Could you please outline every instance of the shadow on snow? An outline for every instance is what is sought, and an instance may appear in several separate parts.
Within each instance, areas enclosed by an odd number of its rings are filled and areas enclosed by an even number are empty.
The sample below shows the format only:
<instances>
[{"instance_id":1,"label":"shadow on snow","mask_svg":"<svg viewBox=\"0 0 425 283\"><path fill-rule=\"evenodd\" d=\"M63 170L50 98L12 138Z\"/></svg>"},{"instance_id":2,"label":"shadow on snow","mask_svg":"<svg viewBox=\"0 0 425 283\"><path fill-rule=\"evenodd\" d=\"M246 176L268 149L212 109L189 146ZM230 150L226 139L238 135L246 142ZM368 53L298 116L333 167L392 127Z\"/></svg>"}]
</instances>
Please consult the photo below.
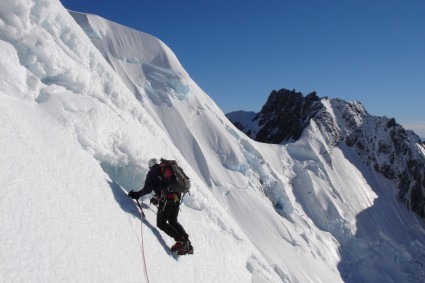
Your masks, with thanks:
<instances>
[{"instance_id":1,"label":"shadow on snow","mask_svg":"<svg viewBox=\"0 0 425 283\"><path fill-rule=\"evenodd\" d=\"M372 282L376 283L385 282L425 282L425 239L425 222L406 208L404 204L397 200L395 194L395 185L391 182L365 166L358 163L362 162L347 152L343 153L351 163L357 163L359 169L377 196L372 206L359 213L356 217L356 223L357 231L350 239L342 241L339 249L341 256L341 261L337 266L345 283Z\"/></svg>"},{"instance_id":2,"label":"shadow on snow","mask_svg":"<svg viewBox=\"0 0 425 283\"><path fill-rule=\"evenodd\" d=\"M126 192L119 184L114 181L108 181L108 183L111 188L114 197L117 202L122 210L127 213L141 220L142 224L146 226L155 236L167 254L173 257L174 256L161 234L147 219L142 217L139 209L136 203L130 198L128 196ZM141 203L143 210L149 209L156 214L156 212L151 209L147 204Z\"/></svg>"}]
</instances>

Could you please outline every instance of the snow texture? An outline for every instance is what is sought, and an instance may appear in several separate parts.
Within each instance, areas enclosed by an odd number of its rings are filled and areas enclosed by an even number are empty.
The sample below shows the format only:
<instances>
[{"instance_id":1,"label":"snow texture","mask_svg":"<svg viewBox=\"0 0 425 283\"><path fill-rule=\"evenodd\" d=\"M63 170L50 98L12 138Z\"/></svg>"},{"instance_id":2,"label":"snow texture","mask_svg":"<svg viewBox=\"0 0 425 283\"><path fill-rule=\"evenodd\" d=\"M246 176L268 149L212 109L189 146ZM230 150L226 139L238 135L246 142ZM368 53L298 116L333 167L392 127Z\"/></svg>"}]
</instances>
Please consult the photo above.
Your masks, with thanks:
<instances>
[{"instance_id":1,"label":"snow texture","mask_svg":"<svg viewBox=\"0 0 425 283\"><path fill-rule=\"evenodd\" d=\"M298 142L286 145L270 145L254 142L234 127L211 99L192 81L170 49L157 38L92 15L69 12L57 0L1 0L0 5L0 166L0 189L0 282L146 282L220 282L424 282L425 224L394 199L390 182L368 170L350 148L331 148L322 131L313 123ZM146 197L142 203L147 218L142 219L135 203L125 195L129 190L140 190L147 172L147 160L153 157L175 158L192 180L191 194L184 198L179 219L190 235L196 253L177 258L168 251L174 241L155 227L156 209Z\"/></svg>"}]
</instances>

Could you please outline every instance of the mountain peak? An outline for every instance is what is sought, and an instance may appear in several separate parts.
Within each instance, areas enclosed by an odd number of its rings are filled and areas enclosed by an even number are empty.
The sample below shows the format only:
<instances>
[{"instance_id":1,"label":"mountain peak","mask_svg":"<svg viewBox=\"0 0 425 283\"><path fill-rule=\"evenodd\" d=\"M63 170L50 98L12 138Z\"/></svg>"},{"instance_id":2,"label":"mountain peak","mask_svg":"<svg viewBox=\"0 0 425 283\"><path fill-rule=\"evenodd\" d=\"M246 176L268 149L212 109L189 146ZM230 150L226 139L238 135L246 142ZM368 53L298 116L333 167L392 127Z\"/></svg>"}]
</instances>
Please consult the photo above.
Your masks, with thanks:
<instances>
[{"instance_id":1,"label":"mountain peak","mask_svg":"<svg viewBox=\"0 0 425 283\"><path fill-rule=\"evenodd\" d=\"M388 160L401 167L403 159L390 158L393 151L411 165L405 180L421 181L420 152L408 150L417 144L409 138L406 152L405 137L393 120L369 116L359 104L301 94L294 91L276 90L274 99L287 111L294 111L293 119L298 125L280 137L297 142L275 145L255 142L236 129L212 100L186 74L171 51L159 39L95 16L83 16L76 22L58 1L47 0L27 1L2 0L0 6L0 103L0 142L2 171L0 182L2 190L0 228L1 255L0 272L4 282L72 282L140 282L146 276L153 282L168 282L172 273L174 282L388 282L424 282L425 225L394 199L395 183L359 161L369 160L369 154L358 156L356 148L381 148L370 160L384 172ZM191 179L191 193L182 200L180 218L195 249L194 255L175 259L169 249L175 240L155 227L158 211L147 198L140 200L146 217L142 218L136 205L127 195L127 191L140 189L148 172L147 162L151 157L176 159ZM264 113L264 125L259 126L259 117L253 123L252 132L262 129L268 122ZM250 122L257 114L239 112ZM269 137L279 140L270 127ZM396 140L397 150L392 151L392 139ZM276 107L274 115L282 115Z\"/></svg>"},{"instance_id":2,"label":"mountain peak","mask_svg":"<svg viewBox=\"0 0 425 283\"><path fill-rule=\"evenodd\" d=\"M299 139L305 127L309 125L310 119L314 117L324 106L320 103L320 99L314 91L306 96L296 90L280 89L279 91L273 90L270 95L267 101L259 113L252 117L251 121L237 121L234 113L229 113L227 116L237 127L249 135L253 139L261 142L278 144L287 141ZM257 131L251 131L247 133L246 129L252 129L257 127ZM256 123L255 127L251 126L250 123Z\"/></svg>"},{"instance_id":3,"label":"mountain peak","mask_svg":"<svg viewBox=\"0 0 425 283\"><path fill-rule=\"evenodd\" d=\"M369 114L360 101L349 102L339 99L319 98L315 91L306 96L294 90L282 89L278 91L273 90L259 113L250 115L254 117L250 121L244 120L237 120L237 116L231 113L227 114L228 118L240 129L256 141L278 144L297 141L313 121L330 147L337 147L343 144L353 149L365 164L386 178L393 181L398 189L397 196L410 209L425 218L425 173L423 169L425 165L424 148L423 143L419 137L411 131L407 131L392 118L374 116ZM246 129L252 129L255 123L256 132L247 132Z\"/></svg>"}]
</instances>

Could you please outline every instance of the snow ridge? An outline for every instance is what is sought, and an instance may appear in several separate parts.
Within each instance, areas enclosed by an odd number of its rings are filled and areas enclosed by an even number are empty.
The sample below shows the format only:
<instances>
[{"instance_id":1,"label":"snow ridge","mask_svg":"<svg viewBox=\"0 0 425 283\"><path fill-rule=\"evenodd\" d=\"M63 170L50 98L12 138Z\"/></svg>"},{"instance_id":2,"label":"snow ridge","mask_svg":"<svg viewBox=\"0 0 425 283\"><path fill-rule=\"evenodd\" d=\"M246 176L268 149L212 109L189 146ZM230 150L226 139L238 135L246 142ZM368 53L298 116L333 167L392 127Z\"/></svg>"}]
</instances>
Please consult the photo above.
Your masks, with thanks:
<instances>
[{"instance_id":1,"label":"snow ridge","mask_svg":"<svg viewBox=\"0 0 425 283\"><path fill-rule=\"evenodd\" d=\"M149 278L156 282L168 282L172 273L174 282L388 282L388 277L395 282L424 282L425 224L397 201L387 188L395 185L367 167L353 149L345 144L335 147L331 142L335 137L317 121L312 121L296 142L280 145L272 145L253 141L235 127L211 99L192 81L170 49L157 38L122 26L96 16L69 12L57 1L47 0L25 1L0 1L0 81L0 126L1 173L0 226L0 276L4 282L53 282L139 282L144 279L141 241L143 236ZM192 195L184 197L179 220L187 230L195 249L195 255L176 258L168 251L173 240L155 227L156 210L146 197L142 202L147 219L141 219L135 203L125 195L130 189L140 189L147 172L147 160L153 156L176 159L192 180ZM337 110L325 118L339 117Z\"/></svg>"},{"instance_id":2,"label":"snow ridge","mask_svg":"<svg viewBox=\"0 0 425 283\"><path fill-rule=\"evenodd\" d=\"M314 93L305 97L300 93L283 89L277 92L273 91L260 113L251 113L248 121L243 111L226 115L237 127L256 140L271 143L282 143L286 141L299 139L303 131L310 126L311 120L315 121L325 139L325 143L333 147L337 147L342 143L354 148L366 165L394 182L397 186L397 192L399 199L407 205L409 209L418 213L421 217L425 217L425 173L423 169L425 165L425 156L423 152L424 146L419 137L412 131L407 131L392 118L374 116L369 114L360 102L348 102L338 99L322 98L319 103L319 99ZM258 125L262 125L254 133L250 129ZM311 96L315 102L311 105Z\"/></svg>"}]
</instances>

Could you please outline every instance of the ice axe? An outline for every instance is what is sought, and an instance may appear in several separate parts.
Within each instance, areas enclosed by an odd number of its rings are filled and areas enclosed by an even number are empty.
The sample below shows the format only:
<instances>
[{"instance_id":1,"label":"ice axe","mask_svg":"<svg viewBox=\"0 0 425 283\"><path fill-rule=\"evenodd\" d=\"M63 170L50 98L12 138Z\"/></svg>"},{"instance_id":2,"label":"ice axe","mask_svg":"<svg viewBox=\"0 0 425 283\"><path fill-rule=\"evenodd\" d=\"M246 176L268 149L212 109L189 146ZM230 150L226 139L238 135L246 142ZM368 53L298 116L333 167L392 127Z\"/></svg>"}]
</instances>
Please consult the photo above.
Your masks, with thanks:
<instances>
[{"instance_id":1,"label":"ice axe","mask_svg":"<svg viewBox=\"0 0 425 283\"><path fill-rule=\"evenodd\" d=\"M145 217L145 215L143 211L142 206L139 201L140 200L136 199L136 203L140 210L141 211L141 215L142 215L144 219ZM131 190L130 193L134 191L132 190Z\"/></svg>"}]
</instances>

